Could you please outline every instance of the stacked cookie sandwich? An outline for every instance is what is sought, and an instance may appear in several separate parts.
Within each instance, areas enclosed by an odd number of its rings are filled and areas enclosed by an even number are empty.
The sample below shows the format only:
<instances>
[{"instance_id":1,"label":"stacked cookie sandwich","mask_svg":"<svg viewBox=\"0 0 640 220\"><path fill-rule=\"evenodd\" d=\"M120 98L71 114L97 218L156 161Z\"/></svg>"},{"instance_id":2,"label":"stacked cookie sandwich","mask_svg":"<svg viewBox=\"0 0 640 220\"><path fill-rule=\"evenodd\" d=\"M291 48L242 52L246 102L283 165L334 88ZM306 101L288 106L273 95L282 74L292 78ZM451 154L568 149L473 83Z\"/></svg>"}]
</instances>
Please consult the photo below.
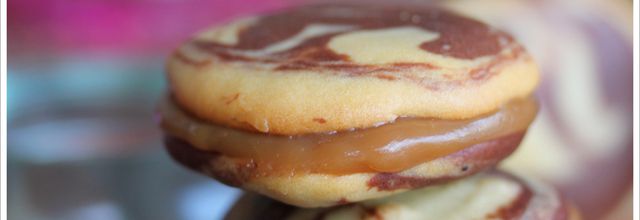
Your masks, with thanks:
<instances>
[{"instance_id":1,"label":"stacked cookie sandwich","mask_svg":"<svg viewBox=\"0 0 640 220\"><path fill-rule=\"evenodd\" d=\"M250 218L305 219L343 217L362 217L436 219L570 219L571 210L553 189L498 171L489 171L500 161L515 151L537 113L537 104L532 95L538 81L538 69L526 50L509 35L475 20L432 6L330 4L298 7L271 14L240 19L202 32L176 50L168 61L167 72L171 92L159 107L168 152L179 163L223 182L270 198L250 194L240 201L228 218Z\"/></svg>"}]
</instances>

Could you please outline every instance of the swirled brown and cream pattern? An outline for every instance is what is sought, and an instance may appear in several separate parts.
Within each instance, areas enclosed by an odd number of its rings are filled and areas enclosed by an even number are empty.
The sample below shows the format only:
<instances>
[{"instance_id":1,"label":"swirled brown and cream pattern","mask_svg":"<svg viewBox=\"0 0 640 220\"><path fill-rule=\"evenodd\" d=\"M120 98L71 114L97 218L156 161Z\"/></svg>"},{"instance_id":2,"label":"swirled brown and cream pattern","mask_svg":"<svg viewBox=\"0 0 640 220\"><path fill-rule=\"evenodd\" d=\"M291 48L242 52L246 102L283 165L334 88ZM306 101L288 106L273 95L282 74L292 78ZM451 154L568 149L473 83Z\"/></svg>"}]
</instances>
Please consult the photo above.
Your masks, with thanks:
<instances>
[{"instance_id":1,"label":"swirled brown and cream pattern","mask_svg":"<svg viewBox=\"0 0 640 220\"><path fill-rule=\"evenodd\" d=\"M523 47L507 34L479 22L436 7L422 7L343 5L316 5L286 10L272 14L241 19L205 31L197 35L173 53L167 65L172 94L178 104L186 110L203 119L230 127L273 134L293 135L372 127L381 124L391 122L400 117L438 118L443 119L467 119L496 110L510 100L530 96L538 81L537 67Z\"/></svg>"}]
</instances>

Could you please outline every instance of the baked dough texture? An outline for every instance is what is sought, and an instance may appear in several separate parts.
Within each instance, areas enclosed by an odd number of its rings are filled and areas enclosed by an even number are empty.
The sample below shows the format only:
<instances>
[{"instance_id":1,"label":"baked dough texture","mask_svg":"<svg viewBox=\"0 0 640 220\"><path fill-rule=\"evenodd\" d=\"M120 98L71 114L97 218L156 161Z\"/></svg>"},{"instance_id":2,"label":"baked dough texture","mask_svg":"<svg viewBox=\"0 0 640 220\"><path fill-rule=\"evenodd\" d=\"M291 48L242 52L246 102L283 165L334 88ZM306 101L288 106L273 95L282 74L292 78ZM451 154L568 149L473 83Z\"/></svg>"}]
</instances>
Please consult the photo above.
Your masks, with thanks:
<instances>
[{"instance_id":1,"label":"baked dough texture","mask_svg":"<svg viewBox=\"0 0 640 220\"><path fill-rule=\"evenodd\" d=\"M172 94L178 104L187 111L205 120L234 128L281 135L295 135L371 127L392 121L399 117L413 117L451 119L463 119L475 117L495 110L510 100L529 96L538 82L538 69L525 49L509 35L475 20L432 6L420 7L332 4L299 7L265 15L240 19L204 31L188 41L173 53L167 62L167 72Z\"/></svg>"},{"instance_id":2,"label":"baked dough texture","mask_svg":"<svg viewBox=\"0 0 640 220\"><path fill-rule=\"evenodd\" d=\"M450 219L454 220L481 219L490 219L563 220L576 220L581 218L579 213L571 203L566 200L551 187L538 181L530 179L525 179L499 171L489 171L471 177L441 185L428 187L379 199L371 200L327 208L298 208L290 206L253 194L247 194L240 199L225 218L229 220L242 219L283 219L290 220L323 219L329 220L334 219L346 220L351 219L402 219L431 220Z\"/></svg>"}]
</instances>

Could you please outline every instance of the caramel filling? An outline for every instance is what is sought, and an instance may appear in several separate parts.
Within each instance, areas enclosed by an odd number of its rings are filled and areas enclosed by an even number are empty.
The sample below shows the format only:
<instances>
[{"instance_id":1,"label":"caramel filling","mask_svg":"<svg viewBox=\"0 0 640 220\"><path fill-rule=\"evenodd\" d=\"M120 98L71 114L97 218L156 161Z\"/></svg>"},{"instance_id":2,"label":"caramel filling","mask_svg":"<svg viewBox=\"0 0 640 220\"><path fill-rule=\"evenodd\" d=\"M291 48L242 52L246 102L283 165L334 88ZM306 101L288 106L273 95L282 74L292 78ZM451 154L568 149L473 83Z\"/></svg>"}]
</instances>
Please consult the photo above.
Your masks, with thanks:
<instances>
[{"instance_id":1,"label":"caramel filling","mask_svg":"<svg viewBox=\"0 0 640 220\"><path fill-rule=\"evenodd\" d=\"M234 129L206 122L189 115L183 111L170 100L165 101L160 108L162 116L162 127L170 135L185 140L197 148L206 151L218 152L223 155L255 164L258 173L271 174L275 172L285 175L294 175L300 173L323 173L340 175L367 172L398 172L429 161L445 156L473 145L494 140L512 134L525 131L537 114L537 104L533 97L511 101L495 112L470 119L458 120L427 119L421 118L404 118L376 127L350 131L292 136L281 136L257 133Z\"/></svg>"}]
</instances>

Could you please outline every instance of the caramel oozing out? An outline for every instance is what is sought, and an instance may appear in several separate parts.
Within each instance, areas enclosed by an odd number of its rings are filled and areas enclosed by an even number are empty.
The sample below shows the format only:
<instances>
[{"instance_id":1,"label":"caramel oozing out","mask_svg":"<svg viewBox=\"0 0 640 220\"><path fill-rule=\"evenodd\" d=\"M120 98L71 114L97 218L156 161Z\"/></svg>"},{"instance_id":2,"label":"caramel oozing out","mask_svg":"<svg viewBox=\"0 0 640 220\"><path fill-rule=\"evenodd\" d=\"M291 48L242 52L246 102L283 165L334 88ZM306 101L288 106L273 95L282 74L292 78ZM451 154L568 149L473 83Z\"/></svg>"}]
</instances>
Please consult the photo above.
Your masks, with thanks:
<instances>
[{"instance_id":1,"label":"caramel oozing out","mask_svg":"<svg viewBox=\"0 0 640 220\"><path fill-rule=\"evenodd\" d=\"M285 136L262 134L229 128L200 120L184 112L169 99L161 105L162 127L168 134L185 140L201 150L217 152L229 157L248 160L257 165L258 173L270 174L295 175L301 173L323 173L340 175L367 172L398 172L429 161L445 156L473 145L493 140L519 132L525 131L537 114L537 103L532 97L511 101L495 112L470 119L454 120L410 118L402 118L390 123L375 127L350 131L318 134L308 134L296 136Z\"/></svg>"}]
</instances>

